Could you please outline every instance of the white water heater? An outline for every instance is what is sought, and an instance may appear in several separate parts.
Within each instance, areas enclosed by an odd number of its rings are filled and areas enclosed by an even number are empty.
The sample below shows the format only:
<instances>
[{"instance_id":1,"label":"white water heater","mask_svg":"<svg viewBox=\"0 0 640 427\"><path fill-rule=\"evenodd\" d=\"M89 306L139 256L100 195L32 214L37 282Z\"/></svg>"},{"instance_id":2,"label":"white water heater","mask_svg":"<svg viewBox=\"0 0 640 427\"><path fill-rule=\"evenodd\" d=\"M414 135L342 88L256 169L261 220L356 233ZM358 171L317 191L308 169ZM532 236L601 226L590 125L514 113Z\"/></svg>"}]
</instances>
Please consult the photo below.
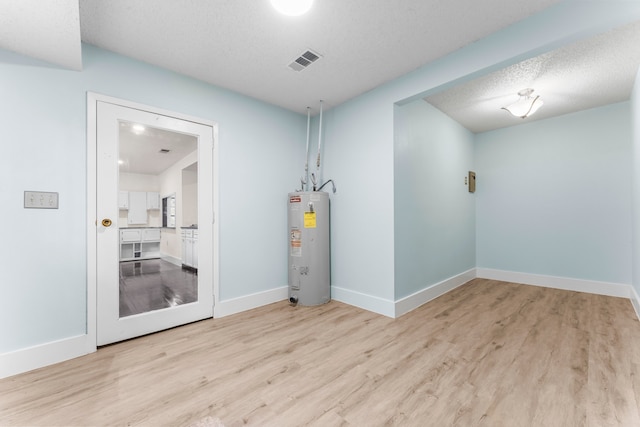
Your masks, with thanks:
<instances>
[{"instance_id":1,"label":"white water heater","mask_svg":"<svg viewBox=\"0 0 640 427\"><path fill-rule=\"evenodd\" d=\"M289 242L288 270L289 300L292 304L299 304L305 306L311 306L327 303L330 299L330 263L329 220L329 194L321 191L302 191L288 194L288 220Z\"/></svg>"}]
</instances>

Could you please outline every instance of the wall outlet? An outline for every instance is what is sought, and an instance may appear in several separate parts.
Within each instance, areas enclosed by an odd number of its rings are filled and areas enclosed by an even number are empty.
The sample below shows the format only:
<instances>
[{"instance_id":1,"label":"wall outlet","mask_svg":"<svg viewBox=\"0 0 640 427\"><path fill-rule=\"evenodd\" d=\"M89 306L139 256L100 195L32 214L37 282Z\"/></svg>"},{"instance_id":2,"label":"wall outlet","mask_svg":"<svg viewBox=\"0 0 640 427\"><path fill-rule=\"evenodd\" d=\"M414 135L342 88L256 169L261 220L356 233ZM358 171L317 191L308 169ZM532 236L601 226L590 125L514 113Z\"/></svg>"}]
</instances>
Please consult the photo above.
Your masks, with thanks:
<instances>
[{"instance_id":1,"label":"wall outlet","mask_svg":"<svg viewBox=\"0 0 640 427\"><path fill-rule=\"evenodd\" d=\"M25 191L24 194L24 208L43 209L58 209L58 198L59 196L57 192L47 192Z\"/></svg>"}]
</instances>

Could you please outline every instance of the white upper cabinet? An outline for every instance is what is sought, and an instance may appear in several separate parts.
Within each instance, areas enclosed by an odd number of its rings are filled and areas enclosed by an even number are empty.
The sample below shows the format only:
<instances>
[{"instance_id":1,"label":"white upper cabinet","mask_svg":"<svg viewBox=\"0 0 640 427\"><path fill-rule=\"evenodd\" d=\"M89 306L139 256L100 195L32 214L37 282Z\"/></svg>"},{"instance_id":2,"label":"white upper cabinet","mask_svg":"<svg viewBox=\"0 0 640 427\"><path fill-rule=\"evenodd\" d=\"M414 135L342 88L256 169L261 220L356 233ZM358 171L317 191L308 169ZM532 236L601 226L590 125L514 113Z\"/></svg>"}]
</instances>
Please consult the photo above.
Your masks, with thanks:
<instances>
[{"instance_id":1,"label":"white upper cabinet","mask_svg":"<svg viewBox=\"0 0 640 427\"><path fill-rule=\"evenodd\" d=\"M147 203L147 209L150 210L159 210L160 208L160 194L157 192L148 192L146 193Z\"/></svg>"},{"instance_id":2,"label":"white upper cabinet","mask_svg":"<svg viewBox=\"0 0 640 427\"><path fill-rule=\"evenodd\" d=\"M128 222L129 225L141 225L147 223L147 192L135 192L131 191L129 194L129 199Z\"/></svg>"},{"instance_id":3,"label":"white upper cabinet","mask_svg":"<svg viewBox=\"0 0 640 427\"><path fill-rule=\"evenodd\" d=\"M129 207L129 195L128 191L119 191L118 204L119 210L127 210Z\"/></svg>"}]
</instances>

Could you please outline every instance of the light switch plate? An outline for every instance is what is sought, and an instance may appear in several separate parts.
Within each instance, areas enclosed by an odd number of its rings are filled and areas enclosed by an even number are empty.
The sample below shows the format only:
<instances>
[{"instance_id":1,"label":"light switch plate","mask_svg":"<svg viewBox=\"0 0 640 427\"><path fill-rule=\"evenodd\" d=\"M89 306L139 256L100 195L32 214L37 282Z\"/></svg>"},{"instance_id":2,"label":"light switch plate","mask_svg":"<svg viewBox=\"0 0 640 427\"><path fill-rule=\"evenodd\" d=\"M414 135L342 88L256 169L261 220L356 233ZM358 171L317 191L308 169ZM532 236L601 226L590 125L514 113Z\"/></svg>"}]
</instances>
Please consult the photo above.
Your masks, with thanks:
<instances>
[{"instance_id":1,"label":"light switch plate","mask_svg":"<svg viewBox=\"0 0 640 427\"><path fill-rule=\"evenodd\" d=\"M24 191L24 208L43 209L58 209L58 200L59 196L57 192L46 192L28 191Z\"/></svg>"}]
</instances>

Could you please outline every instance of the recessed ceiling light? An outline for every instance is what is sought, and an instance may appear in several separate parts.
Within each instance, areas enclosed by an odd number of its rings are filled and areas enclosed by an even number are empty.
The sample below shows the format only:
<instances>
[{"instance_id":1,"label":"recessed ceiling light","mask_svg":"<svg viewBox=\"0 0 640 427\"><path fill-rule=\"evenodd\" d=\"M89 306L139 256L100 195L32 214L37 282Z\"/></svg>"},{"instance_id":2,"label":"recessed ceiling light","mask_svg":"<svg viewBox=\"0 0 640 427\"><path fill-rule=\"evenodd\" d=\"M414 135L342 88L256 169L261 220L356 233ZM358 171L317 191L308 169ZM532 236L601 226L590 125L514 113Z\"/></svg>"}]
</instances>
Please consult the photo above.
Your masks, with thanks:
<instances>
[{"instance_id":1,"label":"recessed ceiling light","mask_svg":"<svg viewBox=\"0 0 640 427\"><path fill-rule=\"evenodd\" d=\"M140 124L134 124L132 127L133 131L138 132L142 132L146 129L145 126L144 126Z\"/></svg>"},{"instance_id":2,"label":"recessed ceiling light","mask_svg":"<svg viewBox=\"0 0 640 427\"><path fill-rule=\"evenodd\" d=\"M272 6L279 12L285 15L290 16L299 16L304 14L309 11L312 5L313 0L271 0Z\"/></svg>"}]
</instances>

